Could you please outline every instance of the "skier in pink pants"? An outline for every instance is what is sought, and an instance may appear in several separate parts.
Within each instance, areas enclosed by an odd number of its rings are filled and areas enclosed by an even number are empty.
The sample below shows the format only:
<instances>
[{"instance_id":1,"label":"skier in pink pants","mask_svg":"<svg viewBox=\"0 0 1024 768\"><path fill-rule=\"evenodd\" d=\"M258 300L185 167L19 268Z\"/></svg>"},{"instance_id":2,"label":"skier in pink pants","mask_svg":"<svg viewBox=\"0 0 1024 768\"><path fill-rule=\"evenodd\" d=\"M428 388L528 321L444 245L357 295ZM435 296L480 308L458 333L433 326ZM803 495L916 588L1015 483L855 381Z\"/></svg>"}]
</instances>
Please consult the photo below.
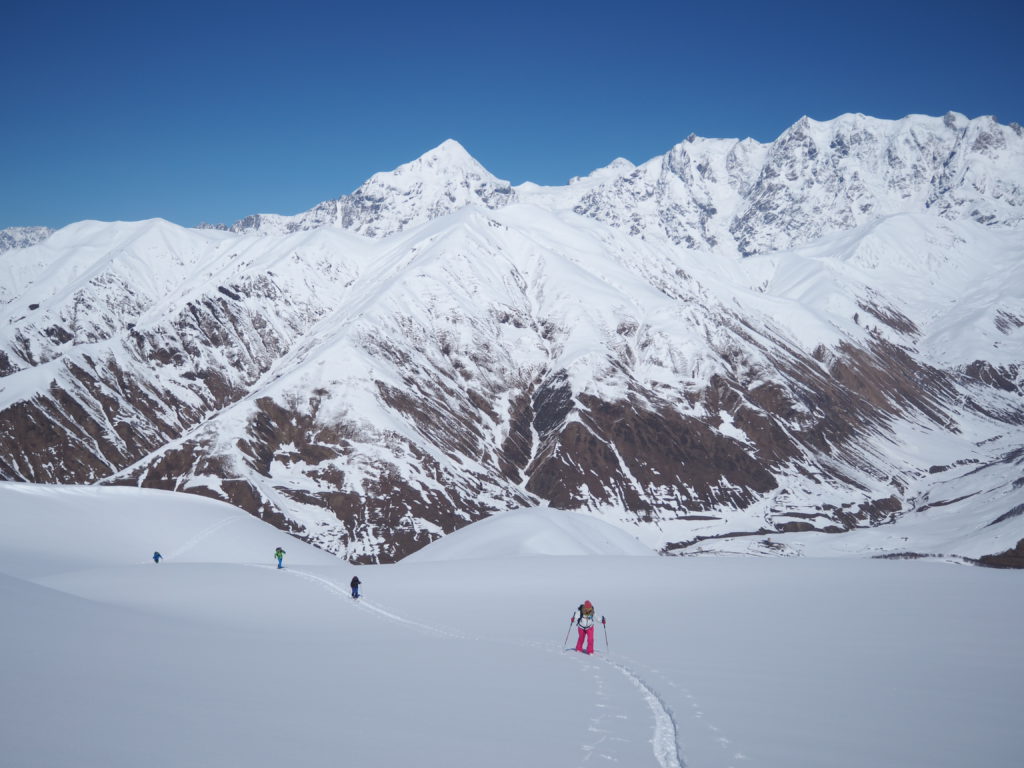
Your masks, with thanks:
<instances>
[{"instance_id":1,"label":"skier in pink pants","mask_svg":"<svg viewBox=\"0 0 1024 768\"><path fill-rule=\"evenodd\" d=\"M578 619L575 612L570 621L575 621L578 629L578 639L575 650L578 652L583 652L587 654L592 654L594 649L594 630L595 632L594 608L591 601L587 600L577 609L578 615ZM586 639L586 650L584 650L584 642Z\"/></svg>"}]
</instances>

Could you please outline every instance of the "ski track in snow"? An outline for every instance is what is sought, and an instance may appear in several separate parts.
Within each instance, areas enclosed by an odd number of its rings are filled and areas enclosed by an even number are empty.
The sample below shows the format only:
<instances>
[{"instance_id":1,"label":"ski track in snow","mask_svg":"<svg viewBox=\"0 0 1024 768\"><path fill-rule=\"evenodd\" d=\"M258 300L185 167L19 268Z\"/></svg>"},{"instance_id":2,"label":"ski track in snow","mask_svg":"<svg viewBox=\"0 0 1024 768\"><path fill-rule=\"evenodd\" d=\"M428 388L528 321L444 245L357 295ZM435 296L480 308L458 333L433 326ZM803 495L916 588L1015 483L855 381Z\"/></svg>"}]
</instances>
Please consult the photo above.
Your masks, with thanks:
<instances>
[{"instance_id":1,"label":"ski track in snow","mask_svg":"<svg viewBox=\"0 0 1024 768\"><path fill-rule=\"evenodd\" d=\"M686 764L679 753L677 731L675 722L667 707L655 691L629 668L606 658L604 662L621 672L636 687L640 690L653 715L655 723L652 744L656 760L662 768L685 768Z\"/></svg>"},{"instance_id":2,"label":"ski track in snow","mask_svg":"<svg viewBox=\"0 0 1024 768\"><path fill-rule=\"evenodd\" d=\"M173 560L195 546L206 538L230 524L242 519L236 516L231 516L222 519L202 530L178 548L169 553L168 557Z\"/></svg>"},{"instance_id":3,"label":"ski track in snow","mask_svg":"<svg viewBox=\"0 0 1024 768\"><path fill-rule=\"evenodd\" d=\"M676 723L668 708L654 689L630 667L601 656L594 655L587 658L607 665L617 670L638 689L651 711L654 722L654 733L651 741L655 758L660 768L686 768L687 764L680 753ZM374 614L386 620L405 625L436 636L480 642L503 642L492 638L476 637L407 619L378 606L361 597L357 600L351 599L351 590L323 577L304 571L285 568L286 572L322 587L335 596L355 603L354 607ZM589 731L601 734L594 743L582 746L587 752L584 758L585 763L600 745L611 737L596 726L604 718L600 716L593 719ZM514 644L547 652L555 653L549 645L536 642L519 643ZM603 681L598 677L597 682L599 699L605 696ZM599 702L596 707L601 708L607 706ZM616 760L608 755L601 755L607 759Z\"/></svg>"},{"instance_id":4,"label":"ski track in snow","mask_svg":"<svg viewBox=\"0 0 1024 768\"><path fill-rule=\"evenodd\" d=\"M351 597L351 589L337 584L327 579L305 571L284 568L287 572L305 580L317 584L336 596L354 602L356 607L390 621L410 626L434 635L459 639L469 639L464 634L450 631L404 618L366 601L363 596L355 600Z\"/></svg>"},{"instance_id":5,"label":"ski track in snow","mask_svg":"<svg viewBox=\"0 0 1024 768\"><path fill-rule=\"evenodd\" d=\"M691 692L670 679L662 678L667 686L682 694L691 709L692 718L709 732L709 738L723 750L724 764L725 768L735 768L739 764L750 759L741 751L737 751L732 741L717 726L705 720L705 714L697 700ZM639 686L646 691L645 696L649 694L655 700L647 699L655 715L656 720L661 716L657 710L659 707L672 723L672 728L676 728L676 716L653 687L644 682L652 675L662 677L660 671L638 662L634 659L628 659L628 664L619 664L609 661L612 665L616 666ZM686 768L687 764L683 758L681 752L677 750L676 757L677 763L663 762L662 765L678 765L682 768ZM672 740L677 746L679 736L675 735ZM658 737L656 736L654 748L658 749ZM666 746L667 742L661 739L662 746ZM647 673L638 672L646 667Z\"/></svg>"}]
</instances>

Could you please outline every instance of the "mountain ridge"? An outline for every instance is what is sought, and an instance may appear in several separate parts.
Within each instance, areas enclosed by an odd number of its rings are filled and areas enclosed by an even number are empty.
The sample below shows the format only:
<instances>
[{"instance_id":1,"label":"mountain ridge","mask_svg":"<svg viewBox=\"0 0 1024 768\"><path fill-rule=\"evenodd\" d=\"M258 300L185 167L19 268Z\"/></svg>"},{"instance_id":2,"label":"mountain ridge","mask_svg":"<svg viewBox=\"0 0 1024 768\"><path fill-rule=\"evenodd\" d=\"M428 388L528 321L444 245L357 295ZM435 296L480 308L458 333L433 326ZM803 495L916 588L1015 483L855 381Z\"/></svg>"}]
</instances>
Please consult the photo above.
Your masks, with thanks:
<instances>
[{"instance_id":1,"label":"mountain ridge","mask_svg":"<svg viewBox=\"0 0 1024 768\"><path fill-rule=\"evenodd\" d=\"M353 194L294 217L265 218L234 231L182 228L168 222L79 223L4 255L0 313L0 478L27 481L137 484L225 499L325 549L358 562L392 561L470 522L501 510L542 505L594 513L667 553L734 550L738 542L762 554L799 553L836 534L880 554L998 556L1024 537L1020 516L1006 516L1024 501L1015 480L1024 421L1024 247L1019 236L1024 184L1024 139L1016 128L951 115L894 121L852 116L823 123L801 120L774 143L690 138L642 166L619 160L563 187L512 186L488 172L452 141L389 173L377 174ZM939 540L900 532L923 516L949 532L954 511L962 529Z\"/></svg>"},{"instance_id":2,"label":"mountain ridge","mask_svg":"<svg viewBox=\"0 0 1024 768\"><path fill-rule=\"evenodd\" d=\"M707 139L691 135L664 154L636 166L616 162L560 187L539 187L529 182L514 187L493 177L453 139L389 173L378 173L356 191L292 217L247 217L231 226L237 232L283 232L329 225L362 232L372 237L388 235L422 219L422 212L370 226L363 221L368 201L381 199L380 189L396 190L393 180L425 166L447 146L459 148L455 168L470 166L470 176L453 180L456 187L475 175L486 192L478 201L491 208L541 195L547 206L571 207L577 212L621 227L629 225L634 233L655 228L652 215L659 219L661 233L688 247L712 248L734 239L737 252L749 255L799 244L867 220L863 215L884 204L883 214L911 210L892 200L878 200L878 186L855 177L846 189L829 188L831 194L845 193L854 198L840 220L828 222L829 229L809 226L810 214L799 209L807 189L790 190L784 182L825 173L823 169L808 166L828 146L835 166L862 151L865 143L882 139L885 151L904 164L896 155L909 143L932 153L927 163L918 162L896 176L896 187L902 200L915 196L917 205L937 206L949 217L967 214L989 223L1019 223L1024 213L1024 192L1018 180L1007 180L991 167L979 178L966 179L958 157L968 153L988 156L1024 135L1019 125L1002 126L989 116L970 119L952 111L941 118L913 115L894 121L847 113L826 122L803 117L770 144L748 139ZM804 218L786 241L754 242L748 235L785 206L791 219L799 212ZM975 208L976 198L956 195L966 182L982 187L993 186L996 200L1007 198L999 210ZM656 214L633 213L628 222L613 215L622 203L606 205L606 198L613 194L635 207L654 198ZM595 176L607 178L583 195L572 195L572 187ZM724 208L730 219L714 231L707 225ZM1011 166L1018 167L1022 161L1018 142ZM433 200L424 207L451 211ZM701 238L679 231L699 230ZM734 180L723 188L718 178ZM675 227L670 220L681 219Z\"/></svg>"}]
</instances>

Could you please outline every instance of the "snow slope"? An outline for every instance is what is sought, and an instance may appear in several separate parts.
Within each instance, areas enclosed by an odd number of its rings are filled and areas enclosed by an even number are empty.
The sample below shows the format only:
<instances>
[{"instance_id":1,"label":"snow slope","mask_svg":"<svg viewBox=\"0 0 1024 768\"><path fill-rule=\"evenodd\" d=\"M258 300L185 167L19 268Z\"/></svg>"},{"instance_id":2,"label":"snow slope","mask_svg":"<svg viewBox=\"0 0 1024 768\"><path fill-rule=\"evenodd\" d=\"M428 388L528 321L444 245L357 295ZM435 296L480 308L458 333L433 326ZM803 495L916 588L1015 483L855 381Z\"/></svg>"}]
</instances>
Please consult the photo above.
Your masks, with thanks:
<instances>
[{"instance_id":1,"label":"snow slope","mask_svg":"<svg viewBox=\"0 0 1024 768\"><path fill-rule=\"evenodd\" d=\"M931 563L825 559L623 557L620 543L597 547L594 521L579 515L532 511L482 520L397 565L351 567L298 542L287 541L286 569L277 571L270 556L282 533L220 502L141 489L62 488L3 483L0 487L0 690L0 734L4 765L14 768L267 765L576 766L816 766L901 768L1016 764L1024 718L1018 697L1024 675L1019 639L1024 628L1022 574ZM569 616L582 599L591 599L609 622L593 658L562 652ZM364 597L356 603L346 588L353 573L363 580ZM147 559L156 547L167 556L159 566ZM491 557L501 537L507 557ZM562 558L551 551L589 552Z\"/></svg>"},{"instance_id":2,"label":"snow slope","mask_svg":"<svg viewBox=\"0 0 1024 768\"><path fill-rule=\"evenodd\" d=\"M536 555L574 556L593 555L651 556L656 553L629 535L624 531L587 514L538 507L505 511L463 528L404 558L403 563L467 559L489 559Z\"/></svg>"}]
</instances>

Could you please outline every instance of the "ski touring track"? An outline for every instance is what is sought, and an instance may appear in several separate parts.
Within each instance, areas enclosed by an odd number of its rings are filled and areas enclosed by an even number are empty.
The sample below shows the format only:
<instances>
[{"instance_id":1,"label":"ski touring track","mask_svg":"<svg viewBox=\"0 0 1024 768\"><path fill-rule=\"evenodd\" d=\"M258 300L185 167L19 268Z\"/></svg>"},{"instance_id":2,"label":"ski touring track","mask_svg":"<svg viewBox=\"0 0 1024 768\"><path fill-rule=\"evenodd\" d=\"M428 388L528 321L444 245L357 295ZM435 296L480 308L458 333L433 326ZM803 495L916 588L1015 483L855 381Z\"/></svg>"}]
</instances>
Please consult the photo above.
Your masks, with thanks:
<instances>
[{"instance_id":1,"label":"ski touring track","mask_svg":"<svg viewBox=\"0 0 1024 768\"><path fill-rule=\"evenodd\" d=\"M189 550L214 533L233 523L237 522L240 518L236 516L231 516L222 519L199 531L191 538L183 544L172 551L166 556L173 560Z\"/></svg>"},{"instance_id":2,"label":"ski touring track","mask_svg":"<svg viewBox=\"0 0 1024 768\"><path fill-rule=\"evenodd\" d=\"M626 664L611 660L607 656L595 654L586 658L595 662L590 668L601 666L613 669L624 676L632 686L638 690L651 712L653 719L653 736L651 740L654 756L660 768L688 768L680 750L675 719L667 706L657 692L632 668ZM326 578L305 571L286 568L287 573L315 584L350 603L354 603L353 607L374 614L380 618L437 636L481 642L507 642L545 652L558 653L574 649L555 649L550 646L535 642L519 642L473 636L404 618L364 599L352 600L350 590ZM583 758L585 762L598 745L583 745L589 753ZM603 695L603 682L598 675L598 695ZM598 744L608 738L604 736L598 739ZM593 724L590 731L599 731Z\"/></svg>"}]
</instances>

